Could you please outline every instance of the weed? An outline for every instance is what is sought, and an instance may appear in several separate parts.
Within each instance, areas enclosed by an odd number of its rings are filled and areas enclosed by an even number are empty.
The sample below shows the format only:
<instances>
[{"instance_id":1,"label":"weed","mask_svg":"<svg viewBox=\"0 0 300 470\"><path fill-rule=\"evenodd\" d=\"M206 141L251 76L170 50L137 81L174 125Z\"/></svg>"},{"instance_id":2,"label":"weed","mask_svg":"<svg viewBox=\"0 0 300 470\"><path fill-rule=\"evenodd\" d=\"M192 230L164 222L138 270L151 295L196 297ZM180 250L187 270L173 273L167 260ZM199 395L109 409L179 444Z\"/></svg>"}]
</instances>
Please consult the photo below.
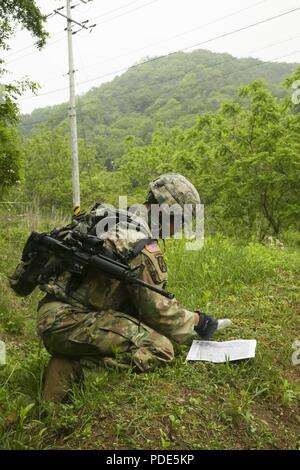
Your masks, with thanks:
<instances>
[{"instance_id":1,"label":"weed","mask_svg":"<svg viewBox=\"0 0 300 470\"><path fill-rule=\"evenodd\" d=\"M41 295L37 290L26 299L17 298L8 287L6 281L1 278L0 321L0 338L6 342L8 364L0 367L0 447L4 449L47 449L56 448L79 449L198 449L299 448L300 391L297 366L292 365L293 344L300 329L300 291L299 286L300 254L297 242L283 250L254 243L249 244L216 236L207 240L203 250L196 252L184 251L184 241L167 242L166 253L169 270L169 289L174 291L179 301L191 310L202 309L221 318L228 317L233 320L233 327L216 334L216 339L256 338L258 342L256 359L223 364L185 363L188 345L177 347L177 357L171 365L148 374L136 374L131 371L102 369L86 371L84 390L74 386L71 403L65 404L43 403L41 399L43 372L49 357L35 334L35 311ZM1 251L0 272L6 274L12 272L18 261L23 244L31 229L46 230L51 223L40 215L33 217L15 217L12 212L9 226L1 229L0 244Z\"/></svg>"}]
</instances>

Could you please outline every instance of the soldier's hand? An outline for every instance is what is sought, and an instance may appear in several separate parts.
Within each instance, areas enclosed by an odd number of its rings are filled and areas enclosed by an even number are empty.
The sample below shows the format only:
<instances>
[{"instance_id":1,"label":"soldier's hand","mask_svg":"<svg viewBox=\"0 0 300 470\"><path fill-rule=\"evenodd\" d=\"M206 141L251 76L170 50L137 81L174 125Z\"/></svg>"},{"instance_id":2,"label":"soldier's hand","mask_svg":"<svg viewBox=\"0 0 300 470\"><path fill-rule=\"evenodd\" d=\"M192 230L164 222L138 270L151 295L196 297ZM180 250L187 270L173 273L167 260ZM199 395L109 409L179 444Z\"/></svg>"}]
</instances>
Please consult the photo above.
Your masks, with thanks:
<instances>
[{"instance_id":1,"label":"soldier's hand","mask_svg":"<svg viewBox=\"0 0 300 470\"><path fill-rule=\"evenodd\" d=\"M203 312L195 312L195 314L197 314L199 319L198 323L194 326L194 329L202 339L208 340L214 333L218 328L218 321L215 317L211 316L208 315ZM195 320L196 322L196 318L195 316Z\"/></svg>"}]
</instances>

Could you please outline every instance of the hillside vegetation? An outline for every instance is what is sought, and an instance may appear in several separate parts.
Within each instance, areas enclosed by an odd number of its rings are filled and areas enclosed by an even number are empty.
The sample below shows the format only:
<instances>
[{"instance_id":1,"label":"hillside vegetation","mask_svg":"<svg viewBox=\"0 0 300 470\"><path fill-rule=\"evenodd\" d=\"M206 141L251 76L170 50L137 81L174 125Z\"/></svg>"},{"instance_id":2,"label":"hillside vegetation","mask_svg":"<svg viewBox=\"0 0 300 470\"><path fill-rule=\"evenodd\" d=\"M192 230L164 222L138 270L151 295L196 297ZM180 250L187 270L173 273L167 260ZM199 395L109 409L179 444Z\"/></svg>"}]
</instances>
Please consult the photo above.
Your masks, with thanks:
<instances>
[{"instance_id":1,"label":"hillside vegetation","mask_svg":"<svg viewBox=\"0 0 300 470\"><path fill-rule=\"evenodd\" d=\"M297 64L263 62L254 58L238 59L228 54L213 53L205 50L197 50L191 53L177 53L162 59L152 58L149 62L130 69L110 82L94 88L84 95L78 98L78 122L79 136L91 144L95 144L97 160L106 165L109 169L113 167L115 159L124 153L124 139L129 135L135 136L138 144L150 144L152 134L158 124L162 123L169 127L189 127L194 123L197 116L207 111L216 111L223 101L234 96L241 85L259 79L267 82L276 96L281 96L285 93L281 85L282 81L295 70ZM39 109L28 115L22 117L21 129L26 136L30 135L34 125L45 124L51 128L68 121L68 103Z\"/></svg>"}]
</instances>

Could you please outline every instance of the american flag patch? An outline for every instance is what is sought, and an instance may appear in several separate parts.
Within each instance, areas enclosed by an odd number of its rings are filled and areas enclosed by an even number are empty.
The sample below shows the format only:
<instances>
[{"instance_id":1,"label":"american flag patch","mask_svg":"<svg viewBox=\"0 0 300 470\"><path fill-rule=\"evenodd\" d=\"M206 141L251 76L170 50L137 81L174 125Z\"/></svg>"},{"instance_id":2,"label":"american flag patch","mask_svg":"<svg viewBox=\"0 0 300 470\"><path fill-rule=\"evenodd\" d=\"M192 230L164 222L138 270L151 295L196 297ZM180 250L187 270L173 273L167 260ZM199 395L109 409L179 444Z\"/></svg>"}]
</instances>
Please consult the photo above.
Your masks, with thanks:
<instances>
[{"instance_id":1,"label":"american flag patch","mask_svg":"<svg viewBox=\"0 0 300 470\"><path fill-rule=\"evenodd\" d=\"M145 248L148 252L153 253L157 253L161 252L159 245L156 243L151 243L153 244L149 244L145 246Z\"/></svg>"}]
</instances>

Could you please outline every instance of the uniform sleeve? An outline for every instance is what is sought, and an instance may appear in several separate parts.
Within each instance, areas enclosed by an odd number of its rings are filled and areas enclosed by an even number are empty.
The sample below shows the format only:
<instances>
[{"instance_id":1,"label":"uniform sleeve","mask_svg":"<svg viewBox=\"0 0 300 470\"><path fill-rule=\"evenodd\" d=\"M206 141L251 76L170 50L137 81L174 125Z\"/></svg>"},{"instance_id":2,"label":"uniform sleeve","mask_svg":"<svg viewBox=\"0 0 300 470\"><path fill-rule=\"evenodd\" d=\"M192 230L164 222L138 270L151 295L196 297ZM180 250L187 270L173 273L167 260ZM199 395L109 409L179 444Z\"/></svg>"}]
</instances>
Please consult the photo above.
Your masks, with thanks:
<instances>
[{"instance_id":1,"label":"uniform sleeve","mask_svg":"<svg viewBox=\"0 0 300 470\"><path fill-rule=\"evenodd\" d=\"M178 343L183 343L189 339L194 335L194 313L181 306L176 299L169 299L142 286L128 286L130 295L142 322L153 328L153 329ZM134 268L138 266L142 266L142 272L138 277L147 283L153 284L157 287L164 288L167 281L167 268L162 254L157 244L158 249L154 252L149 252L146 247L140 254L131 261L131 267Z\"/></svg>"}]
</instances>

